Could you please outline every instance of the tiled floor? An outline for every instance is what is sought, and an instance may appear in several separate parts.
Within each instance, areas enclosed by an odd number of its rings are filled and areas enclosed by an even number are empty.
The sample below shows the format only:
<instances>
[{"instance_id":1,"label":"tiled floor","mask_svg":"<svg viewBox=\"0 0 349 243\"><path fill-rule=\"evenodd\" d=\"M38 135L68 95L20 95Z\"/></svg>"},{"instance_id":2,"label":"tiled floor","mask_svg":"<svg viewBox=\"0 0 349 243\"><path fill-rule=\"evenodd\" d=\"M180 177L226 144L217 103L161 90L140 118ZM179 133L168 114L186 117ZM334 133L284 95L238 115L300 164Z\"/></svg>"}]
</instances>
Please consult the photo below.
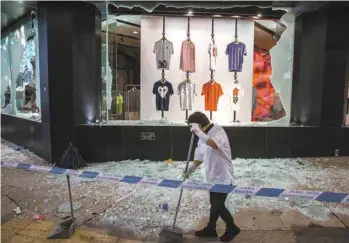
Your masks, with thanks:
<instances>
[{"instance_id":1,"label":"tiled floor","mask_svg":"<svg viewBox=\"0 0 349 243\"><path fill-rule=\"evenodd\" d=\"M50 234L55 224L54 222L48 221L37 222L26 219L13 219L1 226L1 242L4 243L70 243L125 243L129 241L113 236L96 233L92 231L81 230L77 229L76 231L70 239L60 240L48 240L47 238Z\"/></svg>"},{"instance_id":2,"label":"tiled floor","mask_svg":"<svg viewBox=\"0 0 349 243\"><path fill-rule=\"evenodd\" d=\"M35 222L27 219L13 219L1 226L1 242L4 243L142 243L139 241L124 239L115 236L98 233L92 230L85 230L77 229L70 239L60 240L48 240L47 238L50 234L55 224L54 222L50 221ZM349 235L349 228L297 228L299 229L275 230L244 230L234 239L233 243L302 243L316 242L339 243L348 243ZM205 239L205 240L196 238L192 235L184 235L184 243L218 243L219 239Z\"/></svg>"}]
</instances>

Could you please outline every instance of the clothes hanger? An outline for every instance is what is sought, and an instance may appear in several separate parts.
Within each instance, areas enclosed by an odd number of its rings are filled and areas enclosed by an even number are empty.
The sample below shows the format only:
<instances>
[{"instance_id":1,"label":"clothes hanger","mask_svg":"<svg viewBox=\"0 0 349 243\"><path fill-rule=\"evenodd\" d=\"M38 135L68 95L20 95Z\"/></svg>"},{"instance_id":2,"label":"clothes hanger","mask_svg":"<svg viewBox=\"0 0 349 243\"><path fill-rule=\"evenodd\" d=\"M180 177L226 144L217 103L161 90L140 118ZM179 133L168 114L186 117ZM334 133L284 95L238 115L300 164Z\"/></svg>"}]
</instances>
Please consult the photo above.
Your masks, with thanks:
<instances>
[{"instance_id":1,"label":"clothes hanger","mask_svg":"<svg viewBox=\"0 0 349 243\"><path fill-rule=\"evenodd\" d=\"M162 74L161 81L163 83L167 82L166 81L164 74Z\"/></svg>"}]
</instances>

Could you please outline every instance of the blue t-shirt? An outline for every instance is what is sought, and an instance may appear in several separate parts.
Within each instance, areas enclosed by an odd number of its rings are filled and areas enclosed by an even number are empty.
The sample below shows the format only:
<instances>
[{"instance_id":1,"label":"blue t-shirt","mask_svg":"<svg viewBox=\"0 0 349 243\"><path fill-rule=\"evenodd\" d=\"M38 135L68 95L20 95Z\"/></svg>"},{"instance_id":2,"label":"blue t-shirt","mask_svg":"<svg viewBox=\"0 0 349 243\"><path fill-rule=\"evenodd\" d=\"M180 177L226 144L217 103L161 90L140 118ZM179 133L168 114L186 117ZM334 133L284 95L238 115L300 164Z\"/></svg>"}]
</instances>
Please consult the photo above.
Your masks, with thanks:
<instances>
[{"instance_id":1,"label":"blue t-shirt","mask_svg":"<svg viewBox=\"0 0 349 243\"><path fill-rule=\"evenodd\" d=\"M171 95L174 93L172 85L170 82L166 81L163 82L159 80L160 81L155 82L153 88L153 94L155 94L156 98L156 109L159 110L167 111L169 110L169 106L170 96Z\"/></svg>"},{"instance_id":2,"label":"blue t-shirt","mask_svg":"<svg viewBox=\"0 0 349 243\"><path fill-rule=\"evenodd\" d=\"M229 44L228 43L226 50L226 55L228 55L229 71L231 72L235 71L240 72L242 71L243 62L243 58L244 54L245 56L247 55L246 50L245 44L241 42L233 42Z\"/></svg>"}]
</instances>

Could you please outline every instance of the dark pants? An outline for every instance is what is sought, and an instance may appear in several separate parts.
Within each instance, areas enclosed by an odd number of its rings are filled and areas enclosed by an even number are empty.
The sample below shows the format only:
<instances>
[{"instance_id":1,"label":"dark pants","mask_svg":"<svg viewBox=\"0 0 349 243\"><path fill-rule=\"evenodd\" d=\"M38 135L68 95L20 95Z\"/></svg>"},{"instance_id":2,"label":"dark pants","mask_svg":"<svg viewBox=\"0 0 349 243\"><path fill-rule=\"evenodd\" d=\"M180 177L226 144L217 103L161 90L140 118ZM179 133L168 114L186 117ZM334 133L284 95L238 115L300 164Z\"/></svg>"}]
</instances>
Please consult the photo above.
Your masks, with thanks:
<instances>
[{"instance_id":1,"label":"dark pants","mask_svg":"<svg viewBox=\"0 0 349 243\"><path fill-rule=\"evenodd\" d=\"M225 206L225 202L228 194L224 193L210 192L210 202L211 206L210 211L210 217L208 225L209 227L216 228L216 224L218 220L219 217L223 218L222 219L226 224L227 228L229 228L235 225L233 217Z\"/></svg>"}]
</instances>

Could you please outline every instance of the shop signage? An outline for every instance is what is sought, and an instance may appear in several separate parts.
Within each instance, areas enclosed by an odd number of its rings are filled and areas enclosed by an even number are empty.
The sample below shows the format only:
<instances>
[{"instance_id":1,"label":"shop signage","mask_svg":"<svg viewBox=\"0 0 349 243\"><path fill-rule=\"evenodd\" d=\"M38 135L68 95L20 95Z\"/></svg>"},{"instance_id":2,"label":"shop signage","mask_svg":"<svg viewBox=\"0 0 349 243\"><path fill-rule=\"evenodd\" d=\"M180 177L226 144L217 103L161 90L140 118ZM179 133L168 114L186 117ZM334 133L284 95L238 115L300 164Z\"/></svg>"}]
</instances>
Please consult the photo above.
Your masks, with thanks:
<instances>
[{"instance_id":1,"label":"shop signage","mask_svg":"<svg viewBox=\"0 0 349 243\"><path fill-rule=\"evenodd\" d=\"M140 140L148 140L146 141L152 140L156 140L156 137L155 132L141 132L140 135Z\"/></svg>"}]
</instances>

